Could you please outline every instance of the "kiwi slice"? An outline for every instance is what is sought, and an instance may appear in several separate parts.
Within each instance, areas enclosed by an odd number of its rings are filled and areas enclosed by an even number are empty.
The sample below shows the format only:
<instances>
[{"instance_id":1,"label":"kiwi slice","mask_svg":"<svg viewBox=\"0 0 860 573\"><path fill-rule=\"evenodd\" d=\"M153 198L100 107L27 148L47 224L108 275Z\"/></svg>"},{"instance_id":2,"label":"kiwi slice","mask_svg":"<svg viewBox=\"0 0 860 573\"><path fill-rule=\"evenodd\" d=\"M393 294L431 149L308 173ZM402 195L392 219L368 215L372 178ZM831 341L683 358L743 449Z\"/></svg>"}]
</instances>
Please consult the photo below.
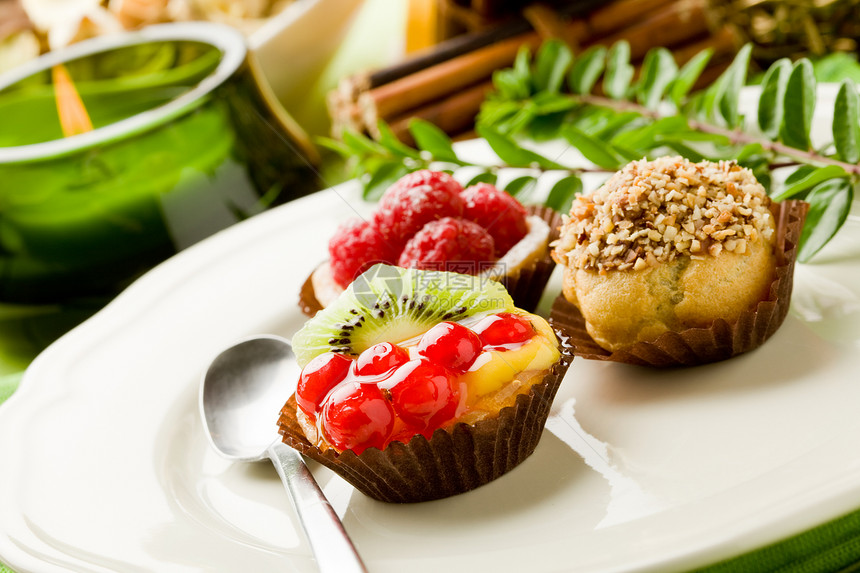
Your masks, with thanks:
<instances>
[{"instance_id":1,"label":"kiwi slice","mask_svg":"<svg viewBox=\"0 0 860 573\"><path fill-rule=\"evenodd\" d=\"M395 343L416 337L441 321L457 321L471 316L489 314L513 310L514 306L512 299L503 286L494 280L444 271L424 271L377 264L358 277L334 302L319 312L301 328L291 340L299 364L302 368L314 357L327 352L333 352L357 355L374 344L385 341Z\"/></svg>"}]
</instances>

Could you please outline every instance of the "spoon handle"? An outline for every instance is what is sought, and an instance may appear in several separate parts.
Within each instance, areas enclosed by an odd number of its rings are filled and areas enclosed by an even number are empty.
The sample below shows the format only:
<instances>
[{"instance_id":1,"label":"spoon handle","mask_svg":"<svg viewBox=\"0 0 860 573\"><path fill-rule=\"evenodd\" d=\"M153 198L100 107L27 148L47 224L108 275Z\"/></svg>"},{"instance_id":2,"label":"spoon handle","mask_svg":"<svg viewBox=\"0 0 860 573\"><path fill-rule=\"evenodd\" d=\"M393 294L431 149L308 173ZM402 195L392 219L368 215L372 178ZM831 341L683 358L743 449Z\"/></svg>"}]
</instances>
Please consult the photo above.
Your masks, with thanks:
<instances>
[{"instance_id":1,"label":"spoon handle","mask_svg":"<svg viewBox=\"0 0 860 573\"><path fill-rule=\"evenodd\" d=\"M316 559L319 570L323 573L366 573L368 572L337 515L298 452L278 440L269 447L268 453L292 501Z\"/></svg>"}]
</instances>

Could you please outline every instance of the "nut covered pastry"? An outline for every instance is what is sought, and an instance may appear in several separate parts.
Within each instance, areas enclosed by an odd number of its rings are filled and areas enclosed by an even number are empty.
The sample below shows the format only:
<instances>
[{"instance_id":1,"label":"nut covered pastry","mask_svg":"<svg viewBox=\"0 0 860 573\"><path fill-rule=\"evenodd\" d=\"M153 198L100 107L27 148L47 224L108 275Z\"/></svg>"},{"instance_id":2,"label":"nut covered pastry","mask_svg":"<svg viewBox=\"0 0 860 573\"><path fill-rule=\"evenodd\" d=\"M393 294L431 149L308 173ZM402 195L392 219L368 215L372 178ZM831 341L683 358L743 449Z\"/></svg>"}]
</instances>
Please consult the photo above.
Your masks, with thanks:
<instances>
[{"instance_id":1,"label":"nut covered pastry","mask_svg":"<svg viewBox=\"0 0 860 573\"><path fill-rule=\"evenodd\" d=\"M593 193L576 198L553 251L554 260L565 267L563 296L581 311L589 335L600 347L612 352L657 339L663 334L693 328L709 328L717 318L731 324L768 297L777 265L777 231L769 197L750 171L731 161L694 163L679 157L667 157L631 162Z\"/></svg>"}]
</instances>

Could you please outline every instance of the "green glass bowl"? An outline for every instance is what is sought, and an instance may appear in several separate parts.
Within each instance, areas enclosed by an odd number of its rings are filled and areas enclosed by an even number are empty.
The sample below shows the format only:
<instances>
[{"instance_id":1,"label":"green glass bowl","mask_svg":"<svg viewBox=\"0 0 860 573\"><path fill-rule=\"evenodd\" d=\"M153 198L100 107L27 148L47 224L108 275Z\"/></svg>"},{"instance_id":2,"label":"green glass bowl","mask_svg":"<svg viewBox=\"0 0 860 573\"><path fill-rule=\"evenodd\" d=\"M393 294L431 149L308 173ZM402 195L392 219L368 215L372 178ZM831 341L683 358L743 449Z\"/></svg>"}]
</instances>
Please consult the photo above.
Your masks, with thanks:
<instances>
[{"instance_id":1,"label":"green glass bowl","mask_svg":"<svg viewBox=\"0 0 860 573\"><path fill-rule=\"evenodd\" d=\"M45 56L0 77L0 302L54 303L89 297L113 296L146 269L210 234L268 208L322 188L314 167L317 157L306 136L279 105L258 73L241 34L227 26L205 23L156 25L131 34L94 39ZM51 79L51 67L61 63L67 68L95 125L93 131L63 139Z\"/></svg>"}]
</instances>

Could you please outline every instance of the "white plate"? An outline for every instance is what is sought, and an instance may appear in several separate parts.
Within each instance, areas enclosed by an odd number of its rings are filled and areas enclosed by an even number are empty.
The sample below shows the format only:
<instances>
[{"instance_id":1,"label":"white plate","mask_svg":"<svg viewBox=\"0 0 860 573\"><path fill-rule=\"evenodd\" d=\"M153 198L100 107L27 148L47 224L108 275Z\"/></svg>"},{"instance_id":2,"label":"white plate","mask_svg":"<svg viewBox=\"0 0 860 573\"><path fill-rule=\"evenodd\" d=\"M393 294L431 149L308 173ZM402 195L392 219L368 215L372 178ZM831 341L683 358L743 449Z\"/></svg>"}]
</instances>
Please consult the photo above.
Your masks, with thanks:
<instances>
[{"instance_id":1,"label":"white plate","mask_svg":"<svg viewBox=\"0 0 860 573\"><path fill-rule=\"evenodd\" d=\"M776 335L759 350L723 363L665 372L576 359L562 386L544 437L532 457L504 477L465 495L417 505L390 505L368 499L322 467L313 467L371 571L674 571L715 562L823 523L860 506L860 385L856 384L860 358L860 214L856 207L845 228L813 265L798 267L792 312ZM358 201L355 187L348 184L267 212L184 251L142 278L103 311L49 348L30 367L19 391L0 410L0 561L20 571L314 571L314 562L271 465L226 464L208 449L196 408L198 381L209 360L222 348L248 334L267 332L289 336L304 322L295 304L300 284L325 253L325 243L338 222L367 207Z\"/></svg>"}]
</instances>

